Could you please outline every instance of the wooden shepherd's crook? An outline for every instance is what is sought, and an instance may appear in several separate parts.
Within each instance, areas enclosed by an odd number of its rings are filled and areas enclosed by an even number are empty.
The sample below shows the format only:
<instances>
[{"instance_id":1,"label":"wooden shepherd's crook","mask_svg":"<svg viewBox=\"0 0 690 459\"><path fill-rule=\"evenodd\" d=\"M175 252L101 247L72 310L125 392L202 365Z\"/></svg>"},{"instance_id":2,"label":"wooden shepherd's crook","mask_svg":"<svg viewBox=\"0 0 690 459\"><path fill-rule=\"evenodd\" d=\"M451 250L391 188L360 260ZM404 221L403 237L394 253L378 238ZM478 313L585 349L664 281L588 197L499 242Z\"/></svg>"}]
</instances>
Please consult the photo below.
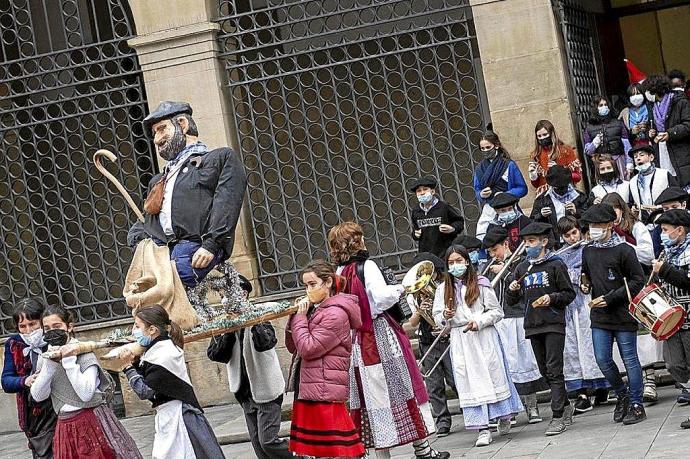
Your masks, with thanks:
<instances>
[{"instance_id":1,"label":"wooden shepherd's crook","mask_svg":"<svg viewBox=\"0 0 690 459\"><path fill-rule=\"evenodd\" d=\"M104 149L100 149L93 155L93 160L98 170L109 180L113 183L123 196L140 221L144 223L144 215L136 205L130 195L120 182L109 172L106 169L102 164L100 160L100 156L105 156L112 162L117 162L117 156L109 150Z\"/></svg>"}]
</instances>

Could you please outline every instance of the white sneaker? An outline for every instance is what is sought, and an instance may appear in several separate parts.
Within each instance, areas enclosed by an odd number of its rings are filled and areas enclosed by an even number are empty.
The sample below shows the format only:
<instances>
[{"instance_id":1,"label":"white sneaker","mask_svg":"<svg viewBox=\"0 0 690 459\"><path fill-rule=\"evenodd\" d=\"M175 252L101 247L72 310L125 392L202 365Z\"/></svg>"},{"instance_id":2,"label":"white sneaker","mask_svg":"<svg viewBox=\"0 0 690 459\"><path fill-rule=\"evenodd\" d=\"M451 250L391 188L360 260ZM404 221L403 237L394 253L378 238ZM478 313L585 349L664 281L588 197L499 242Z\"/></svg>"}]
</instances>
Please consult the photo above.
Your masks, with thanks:
<instances>
[{"instance_id":1,"label":"white sneaker","mask_svg":"<svg viewBox=\"0 0 690 459\"><path fill-rule=\"evenodd\" d=\"M481 430L475 444L476 447L488 446L492 441L491 433L488 429L486 430Z\"/></svg>"},{"instance_id":2,"label":"white sneaker","mask_svg":"<svg viewBox=\"0 0 690 459\"><path fill-rule=\"evenodd\" d=\"M497 430L500 436L501 435L505 435L509 433L511 429L511 420L509 419L501 419L498 421Z\"/></svg>"}]
</instances>

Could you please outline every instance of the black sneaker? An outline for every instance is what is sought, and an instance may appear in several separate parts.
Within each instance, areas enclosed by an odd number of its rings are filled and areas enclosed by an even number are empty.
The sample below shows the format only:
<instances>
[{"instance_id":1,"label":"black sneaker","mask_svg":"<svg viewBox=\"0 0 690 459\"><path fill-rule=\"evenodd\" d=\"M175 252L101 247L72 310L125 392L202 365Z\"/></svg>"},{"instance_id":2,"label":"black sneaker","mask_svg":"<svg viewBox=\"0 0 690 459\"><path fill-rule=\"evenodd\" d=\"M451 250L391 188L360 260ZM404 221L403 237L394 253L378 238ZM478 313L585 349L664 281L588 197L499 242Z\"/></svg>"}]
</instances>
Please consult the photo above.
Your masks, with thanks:
<instances>
[{"instance_id":1,"label":"black sneaker","mask_svg":"<svg viewBox=\"0 0 690 459\"><path fill-rule=\"evenodd\" d=\"M430 453L422 456L419 456L415 455L415 458L422 459L448 459L450 458L450 454L449 452L441 451L437 451L432 449Z\"/></svg>"},{"instance_id":2,"label":"black sneaker","mask_svg":"<svg viewBox=\"0 0 690 459\"><path fill-rule=\"evenodd\" d=\"M622 422L626 416L628 412L630 401L628 394L623 396L619 396L614 411L613 420L616 422Z\"/></svg>"},{"instance_id":3,"label":"black sneaker","mask_svg":"<svg viewBox=\"0 0 690 459\"><path fill-rule=\"evenodd\" d=\"M680 424L680 427L684 429L689 429L690 427L690 418L688 418Z\"/></svg>"},{"instance_id":4,"label":"black sneaker","mask_svg":"<svg viewBox=\"0 0 690 459\"><path fill-rule=\"evenodd\" d=\"M595 392L594 406L598 406L605 405L608 403L609 398L608 389L597 389Z\"/></svg>"},{"instance_id":5,"label":"black sneaker","mask_svg":"<svg viewBox=\"0 0 690 459\"><path fill-rule=\"evenodd\" d=\"M638 403L634 403L629 406L628 412L622 421L624 425L629 425L638 423L646 419L646 413L643 405Z\"/></svg>"},{"instance_id":6,"label":"black sneaker","mask_svg":"<svg viewBox=\"0 0 690 459\"><path fill-rule=\"evenodd\" d=\"M592 404L588 396L584 394L580 394L577 399L574 403L575 414L584 413L593 409Z\"/></svg>"}]
</instances>

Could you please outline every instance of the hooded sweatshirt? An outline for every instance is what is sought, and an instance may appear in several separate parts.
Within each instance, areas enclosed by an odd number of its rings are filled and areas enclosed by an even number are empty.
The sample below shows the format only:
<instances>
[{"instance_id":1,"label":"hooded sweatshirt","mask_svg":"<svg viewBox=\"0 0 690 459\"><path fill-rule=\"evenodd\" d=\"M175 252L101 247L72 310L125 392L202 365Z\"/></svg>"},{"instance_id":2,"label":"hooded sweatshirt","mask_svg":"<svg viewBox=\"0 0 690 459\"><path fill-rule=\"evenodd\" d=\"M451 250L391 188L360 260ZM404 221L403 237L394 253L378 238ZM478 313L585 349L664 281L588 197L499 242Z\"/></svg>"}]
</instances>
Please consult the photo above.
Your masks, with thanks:
<instances>
[{"instance_id":1,"label":"hooded sweatshirt","mask_svg":"<svg viewBox=\"0 0 690 459\"><path fill-rule=\"evenodd\" d=\"M559 257L550 254L543 258L535 261L528 260L524 261L517 266L514 273L515 280L522 278L519 291L506 290L506 303L512 306L524 302L525 316L524 325L526 337L543 333L556 333L565 334L565 309L575 298L576 294L572 286L566 266ZM550 295L550 305L536 308L532 305L533 301L546 294Z\"/></svg>"},{"instance_id":2,"label":"hooded sweatshirt","mask_svg":"<svg viewBox=\"0 0 690 459\"><path fill-rule=\"evenodd\" d=\"M291 353L297 353L301 359L299 367L299 399L303 400L333 402L343 402L349 399L349 373L352 344L351 330L361 328L362 322L357 296L342 293L330 297L315 307L309 315L297 314L291 317L286 330L286 346Z\"/></svg>"}]
</instances>

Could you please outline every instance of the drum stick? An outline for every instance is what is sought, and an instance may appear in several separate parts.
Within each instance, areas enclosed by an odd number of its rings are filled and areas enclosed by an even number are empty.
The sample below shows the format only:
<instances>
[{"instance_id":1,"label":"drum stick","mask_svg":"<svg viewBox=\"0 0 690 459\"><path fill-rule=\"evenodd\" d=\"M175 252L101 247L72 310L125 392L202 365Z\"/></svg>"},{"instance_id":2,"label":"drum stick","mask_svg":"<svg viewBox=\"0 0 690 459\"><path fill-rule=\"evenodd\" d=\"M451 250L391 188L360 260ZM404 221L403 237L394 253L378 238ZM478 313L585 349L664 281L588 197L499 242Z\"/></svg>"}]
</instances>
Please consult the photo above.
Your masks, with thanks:
<instances>
[{"instance_id":1,"label":"drum stick","mask_svg":"<svg viewBox=\"0 0 690 459\"><path fill-rule=\"evenodd\" d=\"M623 278L627 294L629 301L629 303L633 303L632 302L631 292L630 292L626 277Z\"/></svg>"}]
</instances>

